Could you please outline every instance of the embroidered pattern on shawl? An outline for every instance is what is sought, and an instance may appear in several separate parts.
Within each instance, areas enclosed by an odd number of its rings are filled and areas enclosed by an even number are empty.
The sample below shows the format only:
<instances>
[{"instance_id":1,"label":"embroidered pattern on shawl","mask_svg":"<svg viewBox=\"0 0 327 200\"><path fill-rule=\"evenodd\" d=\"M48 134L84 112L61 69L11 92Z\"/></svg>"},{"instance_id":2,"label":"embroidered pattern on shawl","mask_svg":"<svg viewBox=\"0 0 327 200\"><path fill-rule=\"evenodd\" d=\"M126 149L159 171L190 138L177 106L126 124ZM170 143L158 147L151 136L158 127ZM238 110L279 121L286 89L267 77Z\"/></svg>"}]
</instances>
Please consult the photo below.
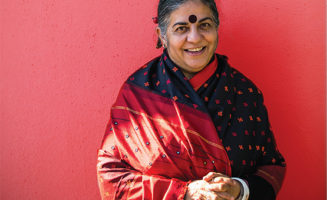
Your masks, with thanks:
<instances>
[{"instance_id":1,"label":"embroidered pattern on shawl","mask_svg":"<svg viewBox=\"0 0 327 200\"><path fill-rule=\"evenodd\" d=\"M218 65L211 77L195 90L177 66L169 58L165 51L162 56L153 60L131 75L123 86L111 111L111 116L99 155L98 169L100 190L103 198L108 197L135 199L149 197L160 199L172 199L182 198L185 193L187 183L192 180L200 179L210 171L220 172L232 176L245 177L250 174L256 174L271 183L277 194L281 184L282 178L268 178L276 175L264 166L279 166L284 170L284 160L277 150L263 101L262 94L252 82L239 72L228 65L226 57L217 54L214 60Z\"/></svg>"}]
</instances>

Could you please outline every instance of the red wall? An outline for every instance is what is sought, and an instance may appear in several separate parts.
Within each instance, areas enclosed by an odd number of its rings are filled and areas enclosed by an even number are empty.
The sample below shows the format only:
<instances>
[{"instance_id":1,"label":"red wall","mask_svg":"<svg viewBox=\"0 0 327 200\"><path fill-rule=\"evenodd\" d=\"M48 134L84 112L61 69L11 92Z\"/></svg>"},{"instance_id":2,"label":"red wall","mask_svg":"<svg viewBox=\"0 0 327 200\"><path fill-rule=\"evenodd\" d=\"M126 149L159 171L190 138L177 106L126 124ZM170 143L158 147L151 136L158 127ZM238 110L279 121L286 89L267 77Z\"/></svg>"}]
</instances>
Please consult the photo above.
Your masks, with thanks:
<instances>
[{"instance_id":1,"label":"red wall","mask_svg":"<svg viewBox=\"0 0 327 200\"><path fill-rule=\"evenodd\" d=\"M99 199L96 178L96 150L99 146L109 114L109 108L126 76L161 51L154 49L155 43L154 25L150 20L155 14L156 1L142 1L126 0L122 1L86 0L65 1L53 0L2 0L0 8L1 37L0 60L0 146L0 199L69 199ZM288 164L287 176L278 200L299 199L325 199L325 142L325 2L321 0L229 0L218 3L221 10L221 22L219 52L229 56L231 64L247 75L263 90L271 121L280 150L284 155Z\"/></svg>"}]
</instances>

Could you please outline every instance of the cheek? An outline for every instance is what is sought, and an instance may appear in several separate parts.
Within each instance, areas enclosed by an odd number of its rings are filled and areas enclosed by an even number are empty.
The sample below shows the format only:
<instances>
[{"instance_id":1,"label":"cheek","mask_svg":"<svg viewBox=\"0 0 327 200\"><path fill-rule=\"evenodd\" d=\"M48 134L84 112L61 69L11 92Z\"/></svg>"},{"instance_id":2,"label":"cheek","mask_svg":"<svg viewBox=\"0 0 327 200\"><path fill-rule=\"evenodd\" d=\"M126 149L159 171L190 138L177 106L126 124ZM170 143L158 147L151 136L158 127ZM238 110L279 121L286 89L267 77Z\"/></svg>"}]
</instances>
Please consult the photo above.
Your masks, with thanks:
<instances>
[{"instance_id":1,"label":"cheek","mask_svg":"<svg viewBox=\"0 0 327 200\"><path fill-rule=\"evenodd\" d=\"M212 34L208 36L207 39L207 41L211 44L209 45L213 47L211 48L216 48L218 43L218 36L216 35L212 35Z\"/></svg>"},{"instance_id":2,"label":"cheek","mask_svg":"<svg viewBox=\"0 0 327 200\"><path fill-rule=\"evenodd\" d=\"M209 31L206 35L207 41L209 41L211 43L216 43L218 40L218 36L216 32L214 31L210 32Z\"/></svg>"},{"instance_id":3,"label":"cheek","mask_svg":"<svg viewBox=\"0 0 327 200\"><path fill-rule=\"evenodd\" d=\"M173 36L175 37L171 37L168 41L169 46L173 49L171 50L180 51L178 50L183 50L184 40L185 42L185 37L181 36Z\"/></svg>"}]
</instances>

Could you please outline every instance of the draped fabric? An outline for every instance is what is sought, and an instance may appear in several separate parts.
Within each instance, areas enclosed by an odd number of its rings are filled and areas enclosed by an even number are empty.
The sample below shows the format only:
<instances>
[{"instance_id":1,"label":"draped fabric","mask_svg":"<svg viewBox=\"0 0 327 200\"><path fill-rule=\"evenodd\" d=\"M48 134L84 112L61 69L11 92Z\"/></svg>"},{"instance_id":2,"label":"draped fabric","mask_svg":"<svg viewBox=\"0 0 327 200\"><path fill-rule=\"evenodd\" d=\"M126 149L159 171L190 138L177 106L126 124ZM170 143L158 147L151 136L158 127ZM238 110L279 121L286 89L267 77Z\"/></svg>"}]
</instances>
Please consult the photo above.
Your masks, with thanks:
<instances>
[{"instance_id":1,"label":"draped fabric","mask_svg":"<svg viewBox=\"0 0 327 200\"><path fill-rule=\"evenodd\" d=\"M242 178L248 181L250 189L250 199L274 199L280 188L284 177L285 169L285 163L276 146L261 92L249 79L228 64L226 57L218 54L214 55L209 65L191 79L187 80L178 66L171 61L166 51L161 55L142 67L129 77L122 87L116 101L112 107L110 118L101 147L98 152L98 180L102 199L183 199L189 182L200 179L211 171Z\"/></svg>"}]
</instances>

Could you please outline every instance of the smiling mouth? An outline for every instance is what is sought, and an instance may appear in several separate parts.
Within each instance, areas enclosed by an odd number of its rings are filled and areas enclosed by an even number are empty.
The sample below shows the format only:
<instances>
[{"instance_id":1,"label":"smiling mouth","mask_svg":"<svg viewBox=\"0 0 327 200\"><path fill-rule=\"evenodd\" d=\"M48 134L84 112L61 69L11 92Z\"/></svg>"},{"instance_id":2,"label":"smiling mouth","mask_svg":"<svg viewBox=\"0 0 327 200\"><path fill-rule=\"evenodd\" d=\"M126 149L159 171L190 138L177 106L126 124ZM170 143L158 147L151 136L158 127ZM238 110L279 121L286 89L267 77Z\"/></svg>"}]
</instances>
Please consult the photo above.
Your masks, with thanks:
<instances>
[{"instance_id":1,"label":"smiling mouth","mask_svg":"<svg viewBox=\"0 0 327 200\"><path fill-rule=\"evenodd\" d=\"M193 48L187 49L183 50L189 54L194 55L198 55L202 53L205 49L207 47L203 46L205 47Z\"/></svg>"}]
</instances>

